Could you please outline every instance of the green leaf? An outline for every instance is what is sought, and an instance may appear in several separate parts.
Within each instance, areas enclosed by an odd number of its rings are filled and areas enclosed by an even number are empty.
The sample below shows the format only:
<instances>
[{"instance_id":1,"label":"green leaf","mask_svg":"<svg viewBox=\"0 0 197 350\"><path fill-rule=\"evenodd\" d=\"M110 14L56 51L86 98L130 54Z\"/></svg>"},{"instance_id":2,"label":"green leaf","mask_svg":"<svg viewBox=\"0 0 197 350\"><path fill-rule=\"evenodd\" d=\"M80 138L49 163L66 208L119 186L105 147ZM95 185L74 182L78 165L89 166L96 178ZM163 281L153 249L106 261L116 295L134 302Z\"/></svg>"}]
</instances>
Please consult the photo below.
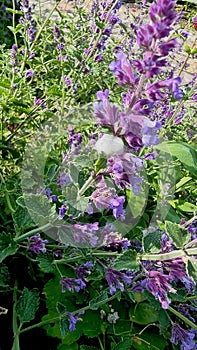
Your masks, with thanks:
<instances>
[{"instance_id":1,"label":"green leaf","mask_svg":"<svg viewBox=\"0 0 197 350\"><path fill-rule=\"evenodd\" d=\"M193 204L188 202L184 202L183 204L177 206L176 208L184 212L190 212L194 213L192 212L197 212L197 206Z\"/></svg>"},{"instance_id":2,"label":"green leaf","mask_svg":"<svg viewBox=\"0 0 197 350\"><path fill-rule=\"evenodd\" d=\"M81 345L80 348L80 350L99 350L99 349L93 346L83 345Z\"/></svg>"},{"instance_id":3,"label":"green leaf","mask_svg":"<svg viewBox=\"0 0 197 350\"><path fill-rule=\"evenodd\" d=\"M137 259L137 255L136 251L128 250L121 255L117 258L114 264L114 268L119 271L124 270L128 270L137 271L139 267L139 262Z\"/></svg>"},{"instance_id":4,"label":"green leaf","mask_svg":"<svg viewBox=\"0 0 197 350\"><path fill-rule=\"evenodd\" d=\"M168 345L166 340L161 336L155 333L149 332L143 332L142 334L134 336L132 339L133 341L132 346L137 350L164 350L166 347Z\"/></svg>"},{"instance_id":5,"label":"green leaf","mask_svg":"<svg viewBox=\"0 0 197 350\"><path fill-rule=\"evenodd\" d=\"M98 312L91 310L87 310L83 316L82 314L83 320L83 322L81 322L84 335L90 338L92 338L96 337L100 334L103 333L102 326L102 321Z\"/></svg>"},{"instance_id":6,"label":"green leaf","mask_svg":"<svg viewBox=\"0 0 197 350\"><path fill-rule=\"evenodd\" d=\"M1 264L0 267L0 287L8 287L10 283L10 274L7 266L3 264Z\"/></svg>"},{"instance_id":7,"label":"green leaf","mask_svg":"<svg viewBox=\"0 0 197 350\"><path fill-rule=\"evenodd\" d=\"M79 171L77 167L72 163L70 163L69 166L69 174L74 183L78 183L79 173Z\"/></svg>"},{"instance_id":8,"label":"green leaf","mask_svg":"<svg viewBox=\"0 0 197 350\"><path fill-rule=\"evenodd\" d=\"M89 302L89 306L91 310L96 310L101 306L104 304L106 304L108 300L108 293L105 291L100 297L93 299Z\"/></svg>"},{"instance_id":9,"label":"green leaf","mask_svg":"<svg viewBox=\"0 0 197 350\"><path fill-rule=\"evenodd\" d=\"M138 304L137 303L136 307L131 307L129 311L129 314L131 321L141 325L148 325L146 324L157 322L159 317L159 312L152 306L147 302L143 302Z\"/></svg>"},{"instance_id":10,"label":"green leaf","mask_svg":"<svg viewBox=\"0 0 197 350\"><path fill-rule=\"evenodd\" d=\"M147 200L147 190L143 188L139 191L141 192L137 195L134 194L132 190L126 190L126 195L128 203L128 205L131 211L133 219L134 218L141 217L145 208Z\"/></svg>"},{"instance_id":11,"label":"green leaf","mask_svg":"<svg viewBox=\"0 0 197 350\"><path fill-rule=\"evenodd\" d=\"M125 339L118 343L113 349L114 350L129 350L132 344L132 339L130 338L125 338Z\"/></svg>"},{"instance_id":12,"label":"green leaf","mask_svg":"<svg viewBox=\"0 0 197 350\"><path fill-rule=\"evenodd\" d=\"M20 321L22 323L28 322L34 319L35 318L35 314L38 308L39 304L39 294L37 291L31 290L25 287L23 290L22 294L18 301L16 308L17 313Z\"/></svg>"},{"instance_id":13,"label":"green leaf","mask_svg":"<svg viewBox=\"0 0 197 350\"><path fill-rule=\"evenodd\" d=\"M193 258L188 258L186 265L186 268L188 276L193 279L193 280L196 284L197 278L197 259Z\"/></svg>"},{"instance_id":14,"label":"green leaf","mask_svg":"<svg viewBox=\"0 0 197 350\"><path fill-rule=\"evenodd\" d=\"M36 226L34 222L29 214L28 210L26 208L19 205L16 209L15 212L12 213L13 221L16 233L20 234ZM21 203L22 205L22 200Z\"/></svg>"},{"instance_id":15,"label":"green leaf","mask_svg":"<svg viewBox=\"0 0 197 350\"><path fill-rule=\"evenodd\" d=\"M192 50L191 48L191 55L196 55L197 53L197 48L193 48Z\"/></svg>"},{"instance_id":16,"label":"green leaf","mask_svg":"<svg viewBox=\"0 0 197 350\"><path fill-rule=\"evenodd\" d=\"M190 54L191 53L191 49L187 43L185 42L183 46L183 50L187 53Z\"/></svg>"},{"instance_id":17,"label":"green leaf","mask_svg":"<svg viewBox=\"0 0 197 350\"><path fill-rule=\"evenodd\" d=\"M186 169L194 175L197 176L197 155L195 149L191 146L185 143L181 142L173 142L168 141L170 142L164 142L156 146L156 149L169 153L174 157L178 159L183 164Z\"/></svg>"},{"instance_id":18,"label":"green leaf","mask_svg":"<svg viewBox=\"0 0 197 350\"><path fill-rule=\"evenodd\" d=\"M64 344L64 340L62 340L62 343L58 345L57 350L78 350L79 348L78 349L78 344L75 342L69 345L65 344L67 345Z\"/></svg>"},{"instance_id":19,"label":"green leaf","mask_svg":"<svg viewBox=\"0 0 197 350\"><path fill-rule=\"evenodd\" d=\"M0 263L7 257L11 255L13 255L17 252L18 248L18 247L17 243L14 242L10 234L2 233L0 236Z\"/></svg>"},{"instance_id":20,"label":"green leaf","mask_svg":"<svg viewBox=\"0 0 197 350\"><path fill-rule=\"evenodd\" d=\"M169 238L172 239L173 242L177 249L178 248L182 248L185 244L189 242L190 238L186 231L187 230L182 229L178 224L170 222L171 221L166 221L165 224L165 231Z\"/></svg>"},{"instance_id":21,"label":"green leaf","mask_svg":"<svg viewBox=\"0 0 197 350\"><path fill-rule=\"evenodd\" d=\"M42 253L37 256L36 260L37 260L39 264L40 270L46 273L50 273L54 271L55 266L53 264L54 258L53 254L47 252L43 254Z\"/></svg>"},{"instance_id":22,"label":"green leaf","mask_svg":"<svg viewBox=\"0 0 197 350\"><path fill-rule=\"evenodd\" d=\"M62 338L63 337L67 336L67 335L69 332L69 324L68 320L66 320L62 318L61 318L59 322L59 325Z\"/></svg>"},{"instance_id":23,"label":"green leaf","mask_svg":"<svg viewBox=\"0 0 197 350\"><path fill-rule=\"evenodd\" d=\"M155 253L160 252L161 248L161 245L162 233L158 231L154 231L149 233L143 237L143 247L145 252L150 253Z\"/></svg>"}]
</instances>

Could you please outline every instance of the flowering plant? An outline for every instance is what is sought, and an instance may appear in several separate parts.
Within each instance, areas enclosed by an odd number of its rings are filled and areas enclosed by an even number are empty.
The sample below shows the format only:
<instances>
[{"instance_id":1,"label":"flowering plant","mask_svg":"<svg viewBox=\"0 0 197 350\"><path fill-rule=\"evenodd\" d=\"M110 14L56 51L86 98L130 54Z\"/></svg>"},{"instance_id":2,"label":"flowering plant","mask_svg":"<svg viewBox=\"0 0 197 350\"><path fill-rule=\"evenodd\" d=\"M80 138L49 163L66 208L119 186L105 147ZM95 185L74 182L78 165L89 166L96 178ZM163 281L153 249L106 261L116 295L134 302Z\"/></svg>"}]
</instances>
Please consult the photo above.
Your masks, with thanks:
<instances>
[{"instance_id":1,"label":"flowering plant","mask_svg":"<svg viewBox=\"0 0 197 350\"><path fill-rule=\"evenodd\" d=\"M2 206L5 210L3 232L0 238L0 281L5 301L8 294L13 292L13 344L4 345L15 350L27 347L25 337L27 331L41 330L41 338L54 339L53 348L89 350L102 349L118 350L125 349L196 349L195 337L197 328L195 324L196 304L197 255L196 198L196 170L197 160L194 130L191 125L195 119L196 81L194 75L189 84L182 83L183 64L187 64L188 56L177 71L169 66L176 49L183 46L176 38L178 18L174 0L157 0L149 6L142 4L142 16L136 16L128 30L120 16L121 1L93 2L91 14L78 4L75 10L61 15L59 22L49 21L56 4L42 25L34 16L28 0L20 0L21 16L17 25L12 27L14 42L10 50L6 52L7 63L1 59L2 72L1 97L3 141L1 146L3 171L2 176ZM117 40L117 30L123 39L122 44ZM194 57L193 47L187 55ZM17 12L13 10L13 24L15 16ZM26 278L21 279L21 270Z\"/></svg>"}]
</instances>

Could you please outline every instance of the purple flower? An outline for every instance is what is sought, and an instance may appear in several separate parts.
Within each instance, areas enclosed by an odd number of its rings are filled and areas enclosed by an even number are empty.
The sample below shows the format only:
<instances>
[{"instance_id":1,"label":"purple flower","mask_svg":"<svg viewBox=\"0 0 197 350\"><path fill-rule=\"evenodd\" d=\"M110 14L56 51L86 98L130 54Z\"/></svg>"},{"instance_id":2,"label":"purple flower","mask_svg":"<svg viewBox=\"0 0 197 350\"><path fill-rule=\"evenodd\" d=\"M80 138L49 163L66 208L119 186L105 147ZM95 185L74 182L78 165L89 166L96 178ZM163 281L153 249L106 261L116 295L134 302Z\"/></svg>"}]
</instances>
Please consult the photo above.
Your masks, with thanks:
<instances>
[{"instance_id":1,"label":"purple flower","mask_svg":"<svg viewBox=\"0 0 197 350\"><path fill-rule=\"evenodd\" d=\"M90 261L86 263L81 265L80 266L76 268L76 273L78 278L80 279L84 279L90 274L90 270L89 269L93 266L93 262L91 261Z\"/></svg>"},{"instance_id":2,"label":"purple flower","mask_svg":"<svg viewBox=\"0 0 197 350\"><path fill-rule=\"evenodd\" d=\"M126 238L122 238L121 234L120 234L117 232L109 232L111 233L106 233L103 238L103 241L102 246L106 246L111 248L118 249L121 247L123 247L123 249L128 250L128 249L131 245L131 242Z\"/></svg>"},{"instance_id":3,"label":"purple flower","mask_svg":"<svg viewBox=\"0 0 197 350\"><path fill-rule=\"evenodd\" d=\"M92 199L97 209L111 209L113 210L113 214L116 219L125 217L124 216L124 212L123 205L125 201L125 197L124 196L118 197L116 193L115 189L107 187L103 179L102 177L96 187L98 188L92 193L92 194L90 198Z\"/></svg>"},{"instance_id":4,"label":"purple flower","mask_svg":"<svg viewBox=\"0 0 197 350\"><path fill-rule=\"evenodd\" d=\"M35 29L30 27L29 29L28 27L28 38L30 42L33 42L35 39L36 34L36 30Z\"/></svg>"},{"instance_id":5,"label":"purple flower","mask_svg":"<svg viewBox=\"0 0 197 350\"><path fill-rule=\"evenodd\" d=\"M126 273L122 273L124 272L117 271L112 268L107 268L106 271L106 279L108 284L110 288L110 294L112 295L116 293L117 289L124 291L124 284L128 285L129 284L132 282L132 277L128 275L130 274L128 272Z\"/></svg>"},{"instance_id":6,"label":"purple flower","mask_svg":"<svg viewBox=\"0 0 197 350\"><path fill-rule=\"evenodd\" d=\"M96 93L97 99L98 99L102 101L106 99L108 99L109 94L109 90L107 89L103 91L99 91Z\"/></svg>"},{"instance_id":7,"label":"purple flower","mask_svg":"<svg viewBox=\"0 0 197 350\"><path fill-rule=\"evenodd\" d=\"M86 287L86 283L80 278L76 279L74 278L70 278L63 276L62 275L60 282L60 283L62 286L62 292L63 294L66 290L66 289L70 291L70 292L74 292L74 291L78 292Z\"/></svg>"},{"instance_id":8,"label":"purple flower","mask_svg":"<svg viewBox=\"0 0 197 350\"><path fill-rule=\"evenodd\" d=\"M97 232L99 229L99 224L100 223L96 222L92 224L85 223L81 223L75 224L70 227L69 228L73 234L74 239L75 243L79 243L83 245L83 244L88 245L92 246L90 247L95 247L97 243L98 239Z\"/></svg>"},{"instance_id":9,"label":"purple flower","mask_svg":"<svg viewBox=\"0 0 197 350\"><path fill-rule=\"evenodd\" d=\"M195 337L195 330L191 329L192 330L186 330L181 327L176 323L174 323L172 327L172 333L171 342L176 345L178 345L179 341L181 345L181 350L196 350L197 348L197 344L196 344L194 339Z\"/></svg>"},{"instance_id":10,"label":"purple flower","mask_svg":"<svg viewBox=\"0 0 197 350\"><path fill-rule=\"evenodd\" d=\"M115 184L123 189L132 187L133 191L134 194L138 194L140 190L142 181L143 179L139 174L143 167L143 161L138 157L132 154L128 153L123 153L119 155L118 156L109 158L107 163L108 165L108 171L110 175L115 182Z\"/></svg>"},{"instance_id":11,"label":"purple flower","mask_svg":"<svg viewBox=\"0 0 197 350\"><path fill-rule=\"evenodd\" d=\"M32 69L30 69L26 71L25 76L27 78L32 77L36 74L34 74L34 70Z\"/></svg>"},{"instance_id":12,"label":"purple flower","mask_svg":"<svg viewBox=\"0 0 197 350\"><path fill-rule=\"evenodd\" d=\"M78 311L80 312L73 314L75 315L71 314L73 313L67 312L64 314L69 317L69 329L70 331L74 331L76 328L76 324L78 321L82 321L82 319L78 317L86 312L82 311Z\"/></svg>"},{"instance_id":13,"label":"purple flower","mask_svg":"<svg viewBox=\"0 0 197 350\"><path fill-rule=\"evenodd\" d=\"M62 205L59 209L59 218L60 220L63 219L64 216L67 210L67 209L66 205Z\"/></svg>"},{"instance_id":14,"label":"purple flower","mask_svg":"<svg viewBox=\"0 0 197 350\"><path fill-rule=\"evenodd\" d=\"M66 76L64 76L64 80L65 84L69 87L67 88L71 88L73 84L72 80L68 77Z\"/></svg>"},{"instance_id":15,"label":"purple flower","mask_svg":"<svg viewBox=\"0 0 197 350\"><path fill-rule=\"evenodd\" d=\"M63 187L67 185L67 184L71 182L70 176L65 173L61 173L58 175L57 184L57 185Z\"/></svg>"},{"instance_id":16,"label":"purple flower","mask_svg":"<svg viewBox=\"0 0 197 350\"><path fill-rule=\"evenodd\" d=\"M118 60L116 61L111 62L110 67L109 65L110 70L114 73L115 77L118 78L118 84L122 86L126 86L135 87L136 83L137 83L138 79L134 73L131 66L130 62L126 59L126 57L122 51L121 51L116 54Z\"/></svg>"},{"instance_id":17,"label":"purple flower","mask_svg":"<svg viewBox=\"0 0 197 350\"><path fill-rule=\"evenodd\" d=\"M57 25L55 24L54 23L53 31L54 37L54 41L58 41L57 40L60 36L60 31Z\"/></svg>"},{"instance_id":18,"label":"purple flower","mask_svg":"<svg viewBox=\"0 0 197 350\"><path fill-rule=\"evenodd\" d=\"M125 197L123 196L119 196L121 197L117 197L113 198L113 199L110 205L110 208L113 209L113 216L117 219L121 219L122 221L125 217L124 216L125 211L123 207L124 201L125 203Z\"/></svg>"},{"instance_id":19,"label":"purple flower","mask_svg":"<svg viewBox=\"0 0 197 350\"><path fill-rule=\"evenodd\" d=\"M167 292L168 291L172 293L176 293L176 290L170 285L169 281L171 280L169 276L162 273L162 271L156 271L152 270L147 273L147 277L145 281L143 282L147 290L151 292L155 297L155 298L159 300L161 304L164 309L167 309L171 301L168 297Z\"/></svg>"},{"instance_id":20,"label":"purple flower","mask_svg":"<svg viewBox=\"0 0 197 350\"><path fill-rule=\"evenodd\" d=\"M40 234L37 234L29 238L30 243L29 248L31 250L35 253L37 254L41 253L45 253L46 251L45 243L48 243L48 240L42 240L40 236Z\"/></svg>"},{"instance_id":21,"label":"purple flower","mask_svg":"<svg viewBox=\"0 0 197 350\"><path fill-rule=\"evenodd\" d=\"M16 44L13 44L12 47L10 55L11 60L10 61L11 65L14 67L16 67L18 65L18 61L17 56L18 48Z\"/></svg>"}]
</instances>

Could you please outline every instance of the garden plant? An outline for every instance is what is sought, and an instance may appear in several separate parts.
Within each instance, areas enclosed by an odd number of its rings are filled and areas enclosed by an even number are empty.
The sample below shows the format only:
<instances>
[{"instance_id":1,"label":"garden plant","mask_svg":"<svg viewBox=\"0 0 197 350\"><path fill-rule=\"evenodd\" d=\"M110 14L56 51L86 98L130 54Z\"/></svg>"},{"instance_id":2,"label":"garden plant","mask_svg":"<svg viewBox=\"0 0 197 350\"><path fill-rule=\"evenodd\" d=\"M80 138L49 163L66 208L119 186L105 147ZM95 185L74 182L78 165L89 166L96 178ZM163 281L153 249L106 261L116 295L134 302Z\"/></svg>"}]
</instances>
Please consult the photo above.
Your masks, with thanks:
<instances>
[{"instance_id":1,"label":"garden plant","mask_svg":"<svg viewBox=\"0 0 197 350\"><path fill-rule=\"evenodd\" d=\"M130 15L121 0L94 1L88 4L78 1L64 12L56 3L46 18L35 13L28 0L6 1L1 6L0 84L1 148L1 176L0 198L1 214L0 255L0 317L1 327L0 350L57 350L164 350L172 349L197 350L197 287L197 162L196 113L197 91L196 74L185 82L184 73L189 59L195 60L197 53L196 41L197 19L194 6L188 5L187 31L182 24L183 7L172 0L138 1L138 10L130 5ZM189 31L194 36L194 42L188 42ZM51 17L55 10L59 18Z\"/></svg>"}]
</instances>

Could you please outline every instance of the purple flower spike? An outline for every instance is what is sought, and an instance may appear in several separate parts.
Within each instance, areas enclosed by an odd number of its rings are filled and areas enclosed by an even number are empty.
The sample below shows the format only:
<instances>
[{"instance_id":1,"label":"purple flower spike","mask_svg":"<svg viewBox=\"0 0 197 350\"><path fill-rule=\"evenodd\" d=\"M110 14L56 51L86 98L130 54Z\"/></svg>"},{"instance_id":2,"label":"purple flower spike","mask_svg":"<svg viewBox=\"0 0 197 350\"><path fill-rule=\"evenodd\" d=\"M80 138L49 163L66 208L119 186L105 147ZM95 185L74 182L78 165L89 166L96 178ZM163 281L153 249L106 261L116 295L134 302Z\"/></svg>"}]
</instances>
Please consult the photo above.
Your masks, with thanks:
<instances>
[{"instance_id":1,"label":"purple flower spike","mask_svg":"<svg viewBox=\"0 0 197 350\"><path fill-rule=\"evenodd\" d=\"M197 348L197 344L196 344L194 339L195 337L195 330L191 329L192 330L186 330L181 327L176 323L174 323L172 329L172 333L171 342L176 345L178 345L179 341L181 345L181 350L196 350Z\"/></svg>"},{"instance_id":2,"label":"purple flower spike","mask_svg":"<svg viewBox=\"0 0 197 350\"><path fill-rule=\"evenodd\" d=\"M30 69L26 71L25 76L27 78L32 77L36 74L34 74L34 70L32 69Z\"/></svg>"},{"instance_id":3,"label":"purple flower spike","mask_svg":"<svg viewBox=\"0 0 197 350\"><path fill-rule=\"evenodd\" d=\"M48 240L42 240L40 236L40 234L37 234L29 238L30 243L29 248L31 250L35 253L37 254L41 253L45 253L46 251L45 243L48 243Z\"/></svg>"},{"instance_id":4,"label":"purple flower spike","mask_svg":"<svg viewBox=\"0 0 197 350\"><path fill-rule=\"evenodd\" d=\"M63 219L64 216L67 210L67 209L66 205L62 205L59 209L59 218L60 220Z\"/></svg>"},{"instance_id":5,"label":"purple flower spike","mask_svg":"<svg viewBox=\"0 0 197 350\"><path fill-rule=\"evenodd\" d=\"M86 263L81 265L80 266L76 268L76 272L77 276L79 279L83 279L87 277L91 272L90 273L90 269L93 265L93 263L94 262L90 261Z\"/></svg>"},{"instance_id":6,"label":"purple flower spike","mask_svg":"<svg viewBox=\"0 0 197 350\"><path fill-rule=\"evenodd\" d=\"M78 321L82 321L82 319L78 317L86 312L82 311L79 311L81 312L76 313L73 315L72 313L68 312L65 313L65 315L69 317L69 330L72 331L76 330L76 324Z\"/></svg>"},{"instance_id":7,"label":"purple flower spike","mask_svg":"<svg viewBox=\"0 0 197 350\"><path fill-rule=\"evenodd\" d=\"M108 284L110 288L110 294L112 295L116 293L117 289L121 290L119 291L124 291L124 284L128 285L129 284L132 282L132 277L125 273L118 271L117 271L112 268L107 268L106 271L106 279ZM123 282L119 281L122 280Z\"/></svg>"},{"instance_id":8,"label":"purple flower spike","mask_svg":"<svg viewBox=\"0 0 197 350\"><path fill-rule=\"evenodd\" d=\"M135 87L136 83L137 83L138 79L135 75L133 71L130 63L126 58L126 57L122 51L121 51L116 54L118 60L116 61L111 62L110 67L109 67L112 72L114 72L115 77L119 78L118 79L118 84L122 86L126 86L127 85L131 87Z\"/></svg>"},{"instance_id":9,"label":"purple flower spike","mask_svg":"<svg viewBox=\"0 0 197 350\"><path fill-rule=\"evenodd\" d=\"M74 291L78 292L86 287L86 283L80 278L78 279L72 278L68 278L64 276L63 275L60 281L61 286L62 284L62 292L63 294L66 290L66 289L70 291L70 292L74 292Z\"/></svg>"}]
</instances>

